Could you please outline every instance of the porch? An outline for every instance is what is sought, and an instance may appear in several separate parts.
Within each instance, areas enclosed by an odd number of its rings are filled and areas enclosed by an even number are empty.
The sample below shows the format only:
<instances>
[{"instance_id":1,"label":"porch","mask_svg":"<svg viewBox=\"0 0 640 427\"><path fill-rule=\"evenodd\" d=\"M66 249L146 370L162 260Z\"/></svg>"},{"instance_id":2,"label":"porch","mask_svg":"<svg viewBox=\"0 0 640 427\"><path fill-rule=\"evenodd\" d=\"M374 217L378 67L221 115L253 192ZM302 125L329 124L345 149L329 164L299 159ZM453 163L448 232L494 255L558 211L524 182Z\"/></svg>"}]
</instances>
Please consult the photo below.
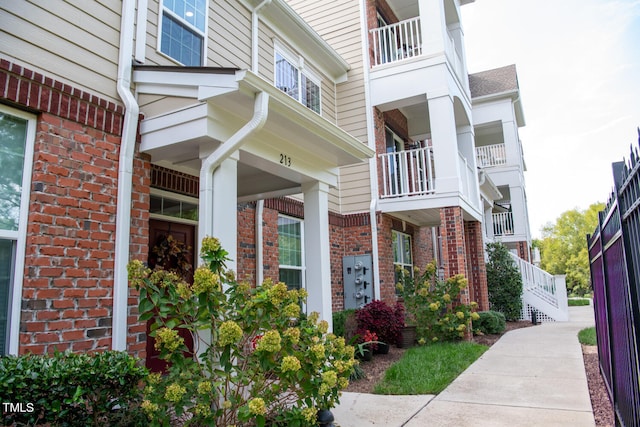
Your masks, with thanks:
<instances>
[{"instance_id":1,"label":"porch","mask_svg":"<svg viewBox=\"0 0 640 427\"><path fill-rule=\"evenodd\" d=\"M467 219L478 219L479 214L478 203L479 197L477 181L477 175L472 164L458 151L455 164L457 176L437 176L436 171L436 162L432 145L430 141L422 141L415 144L418 148L378 154L381 179L380 196L380 205L383 211L393 213L400 217L406 216L416 223L422 225L433 225L439 223L439 215L436 211L430 214L426 212L418 213L417 211L436 210L443 207L452 206L463 206L464 210L471 213ZM453 183L452 191L446 190ZM412 213L407 211L416 211Z\"/></svg>"},{"instance_id":2,"label":"porch","mask_svg":"<svg viewBox=\"0 0 640 427\"><path fill-rule=\"evenodd\" d=\"M198 204L198 245L206 235L215 236L229 252L228 268L236 270L239 229L237 207L238 203L301 193L304 198L306 285L309 295L307 310L319 312L322 318L331 322L331 280L329 244L328 200L330 188L337 185L338 167L367 160L375 154L369 147L250 71L238 69L136 66L133 75L140 104L147 114L140 127L141 139L140 150L150 155L154 164L199 177L200 190Z\"/></svg>"}]
</instances>

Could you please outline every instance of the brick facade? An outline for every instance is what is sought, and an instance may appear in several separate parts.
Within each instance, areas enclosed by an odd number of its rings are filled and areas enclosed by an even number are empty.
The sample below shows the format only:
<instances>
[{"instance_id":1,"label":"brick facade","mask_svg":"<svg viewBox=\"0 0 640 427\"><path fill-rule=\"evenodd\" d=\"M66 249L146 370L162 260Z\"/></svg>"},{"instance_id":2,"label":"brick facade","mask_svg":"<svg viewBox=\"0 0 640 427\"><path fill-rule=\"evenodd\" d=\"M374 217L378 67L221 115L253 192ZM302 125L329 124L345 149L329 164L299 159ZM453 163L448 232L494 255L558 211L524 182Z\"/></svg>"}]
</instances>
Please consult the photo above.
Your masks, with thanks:
<instances>
[{"instance_id":1,"label":"brick facade","mask_svg":"<svg viewBox=\"0 0 640 427\"><path fill-rule=\"evenodd\" d=\"M466 254L463 213L461 207L447 207L440 210L441 225L440 227L442 250L442 264L444 268L444 277L447 278L457 274L461 274L468 278L468 270ZM470 302L468 288L461 292L460 299L460 303L467 304Z\"/></svg>"},{"instance_id":2,"label":"brick facade","mask_svg":"<svg viewBox=\"0 0 640 427\"><path fill-rule=\"evenodd\" d=\"M117 185L120 138L124 110L121 106L7 61L0 59L0 100L38 114L27 230L19 344L19 353L50 353L55 350L92 351L110 349L111 339ZM134 164L130 249L132 257L146 260L148 249L148 233L150 166L147 156L137 155ZM137 298L133 293L130 299L129 350L134 355L144 357L144 325L139 324L136 314Z\"/></svg>"},{"instance_id":3,"label":"brick facade","mask_svg":"<svg viewBox=\"0 0 640 427\"><path fill-rule=\"evenodd\" d=\"M479 311L484 311L489 310L488 292L485 260L484 255L484 245L482 231L482 224L477 221L465 221L464 225L466 254L468 262L468 273L470 296L470 300L478 303L479 307Z\"/></svg>"}]
</instances>

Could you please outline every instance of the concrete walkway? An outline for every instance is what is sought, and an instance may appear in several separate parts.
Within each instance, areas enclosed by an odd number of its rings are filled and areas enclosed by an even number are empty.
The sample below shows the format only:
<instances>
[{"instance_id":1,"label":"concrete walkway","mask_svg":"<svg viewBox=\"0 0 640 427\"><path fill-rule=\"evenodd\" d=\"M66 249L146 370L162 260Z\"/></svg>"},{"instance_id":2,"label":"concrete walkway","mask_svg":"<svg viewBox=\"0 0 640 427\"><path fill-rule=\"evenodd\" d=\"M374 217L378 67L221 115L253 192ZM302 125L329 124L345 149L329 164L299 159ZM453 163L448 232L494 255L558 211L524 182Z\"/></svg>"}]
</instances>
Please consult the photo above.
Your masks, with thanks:
<instances>
[{"instance_id":1,"label":"concrete walkway","mask_svg":"<svg viewBox=\"0 0 640 427\"><path fill-rule=\"evenodd\" d=\"M439 395L397 396L385 396L357 393L343 393L340 405L332 410L337 424L341 427L387 426L391 427L454 426L484 427L493 426L525 427L529 426L588 427L595 425L588 389L581 348L576 334L582 329L594 325L593 307L570 307L570 321L550 323L511 331L507 333Z\"/></svg>"}]
</instances>

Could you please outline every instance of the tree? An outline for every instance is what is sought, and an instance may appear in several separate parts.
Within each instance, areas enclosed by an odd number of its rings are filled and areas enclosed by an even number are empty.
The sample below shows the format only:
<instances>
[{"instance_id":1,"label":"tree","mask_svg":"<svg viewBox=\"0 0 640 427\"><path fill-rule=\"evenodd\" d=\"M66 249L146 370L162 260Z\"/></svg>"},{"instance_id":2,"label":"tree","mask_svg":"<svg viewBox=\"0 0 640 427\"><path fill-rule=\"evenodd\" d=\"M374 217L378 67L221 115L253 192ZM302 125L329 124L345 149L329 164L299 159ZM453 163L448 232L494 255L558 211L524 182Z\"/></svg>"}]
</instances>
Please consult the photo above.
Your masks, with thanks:
<instances>
[{"instance_id":1,"label":"tree","mask_svg":"<svg viewBox=\"0 0 640 427\"><path fill-rule=\"evenodd\" d=\"M506 320L512 321L520 318L522 309L522 295L523 287L521 274L510 255L508 248L499 242L487 244L488 261L486 265L488 290L490 306L492 310L500 312L505 316Z\"/></svg>"},{"instance_id":2,"label":"tree","mask_svg":"<svg viewBox=\"0 0 640 427\"><path fill-rule=\"evenodd\" d=\"M601 203L593 203L585 211L577 208L565 212L560 215L554 224L548 223L542 230L543 237L540 242L541 260L541 268L552 274L566 274L567 289L572 293L581 296L589 292L591 286L587 243L586 235L593 232L598 223L598 212L604 209L605 205Z\"/></svg>"}]
</instances>

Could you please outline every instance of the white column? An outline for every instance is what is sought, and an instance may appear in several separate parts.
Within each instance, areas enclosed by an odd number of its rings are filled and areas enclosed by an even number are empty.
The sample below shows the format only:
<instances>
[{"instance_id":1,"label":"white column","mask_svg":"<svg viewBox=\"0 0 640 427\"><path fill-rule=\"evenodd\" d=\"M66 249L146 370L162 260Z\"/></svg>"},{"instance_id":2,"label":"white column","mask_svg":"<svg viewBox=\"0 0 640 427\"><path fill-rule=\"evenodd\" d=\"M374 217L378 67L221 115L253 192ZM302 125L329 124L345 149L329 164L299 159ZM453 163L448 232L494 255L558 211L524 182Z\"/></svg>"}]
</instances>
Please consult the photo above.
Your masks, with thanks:
<instances>
[{"instance_id":1,"label":"white column","mask_svg":"<svg viewBox=\"0 0 640 427\"><path fill-rule=\"evenodd\" d=\"M441 96L436 98L428 99L429 116L433 146L435 168L436 184L435 183L436 192L440 194L454 192L461 190L459 181L462 173L459 169L457 133L456 128L453 101L449 96Z\"/></svg>"},{"instance_id":2,"label":"white column","mask_svg":"<svg viewBox=\"0 0 640 427\"><path fill-rule=\"evenodd\" d=\"M331 284L330 249L328 206L328 199L329 185L320 182L304 183L302 189L304 196L304 221L305 227L304 244L305 248L306 286L308 294L307 307L308 312L320 312L320 318L328 321L332 331L332 307Z\"/></svg>"},{"instance_id":3,"label":"white column","mask_svg":"<svg viewBox=\"0 0 640 427\"><path fill-rule=\"evenodd\" d=\"M206 236L211 236L219 239L223 248L228 252L231 260L226 263L228 269L236 270L237 262L237 163L240 155L235 151L214 170L211 178L203 180L203 175L208 171L201 171L201 179L199 215L199 231L198 252L202 239Z\"/></svg>"},{"instance_id":4,"label":"white column","mask_svg":"<svg viewBox=\"0 0 640 427\"><path fill-rule=\"evenodd\" d=\"M423 54L427 55L445 51L446 18L445 17L444 4L442 0L418 0L421 28L422 38Z\"/></svg>"}]
</instances>

